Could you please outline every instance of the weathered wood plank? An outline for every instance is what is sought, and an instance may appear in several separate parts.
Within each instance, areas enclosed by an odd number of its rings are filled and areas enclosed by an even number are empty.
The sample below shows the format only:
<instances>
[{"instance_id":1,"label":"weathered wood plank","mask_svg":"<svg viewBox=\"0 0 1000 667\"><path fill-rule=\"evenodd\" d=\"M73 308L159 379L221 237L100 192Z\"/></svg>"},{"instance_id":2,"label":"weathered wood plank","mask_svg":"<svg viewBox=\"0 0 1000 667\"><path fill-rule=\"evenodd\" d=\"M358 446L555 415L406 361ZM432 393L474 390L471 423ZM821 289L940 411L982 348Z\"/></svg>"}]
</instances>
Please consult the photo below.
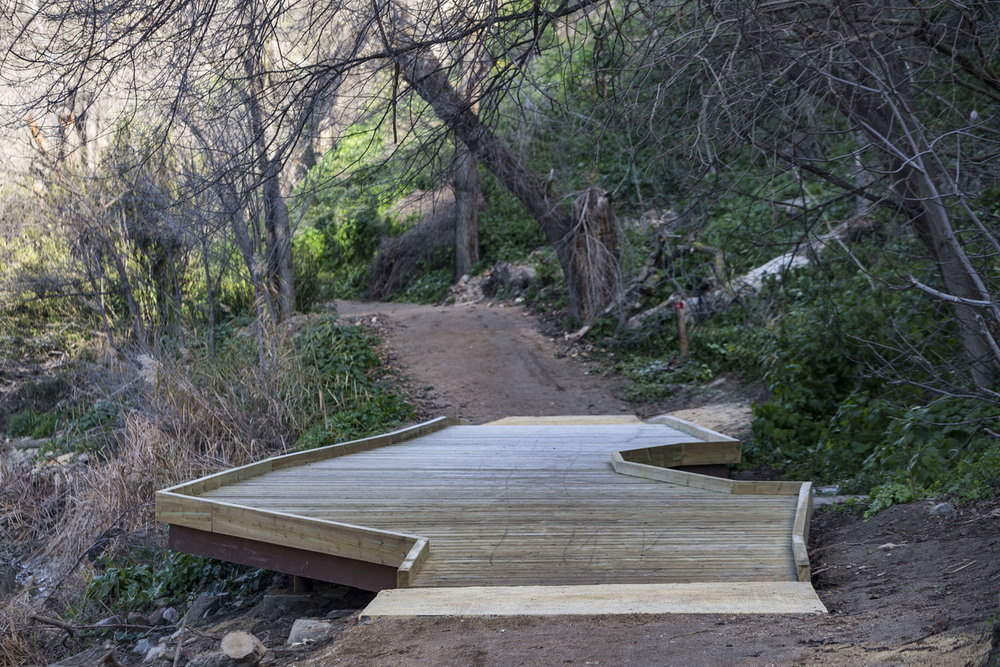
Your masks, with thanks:
<instances>
[{"instance_id":1,"label":"weathered wood plank","mask_svg":"<svg viewBox=\"0 0 1000 667\"><path fill-rule=\"evenodd\" d=\"M178 525L205 531L211 531L212 520L211 503L207 501L168 491L159 491L154 495L156 520L173 525Z\"/></svg>"},{"instance_id":2,"label":"weathered wood plank","mask_svg":"<svg viewBox=\"0 0 1000 667\"><path fill-rule=\"evenodd\" d=\"M425 538L420 538L413 545L400 566L397 571L397 588L403 588L410 587L429 555L429 540Z\"/></svg>"},{"instance_id":3,"label":"weathered wood plank","mask_svg":"<svg viewBox=\"0 0 1000 667\"><path fill-rule=\"evenodd\" d=\"M614 452L611 456L612 465L615 471L621 474L659 481L681 486L685 486L723 493L732 493L732 480L723 479L689 472L676 470L626 461L619 452Z\"/></svg>"},{"instance_id":4,"label":"weathered wood plank","mask_svg":"<svg viewBox=\"0 0 1000 667\"><path fill-rule=\"evenodd\" d=\"M625 461L662 467L672 467L696 465L723 464L732 464L739 463L741 459L741 444L737 441L727 442L685 443L661 445L661 446L624 450L619 452Z\"/></svg>"},{"instance_id":5,"label":"weathered wood plank","mask_svg":"<svg viewBox=\"0 0 1000 667\"><path fill-rule=\"evenodd\" d=\"M737 440L721 433L711 430L689 421L676 417L668 415L661 415L646 420L648 423L665 425L689 435L694 436L696 439L707 442L738 442Z\"/></svg>"},{"instance_id":6,"label":"weathered wood plank","mask_svg":"<svg viewBox=\"0 0 1000 667\"><path fill-rule=\"evenodd\" d=\"M455 615L466 616L608 614L654 614L677 613L740 614L760 613L765 608L769 613L798 614L826 613L826 609L810 585L796 582L748 583L717 583L642 585L553 586L438 588L428 588L382 591L361 614L362 619L395 616L405 617Z\"/></svg>"},{"instance_id":7,"label":"weathered wood plank","mask_svg":"<svg viewBox=\"0 0 1000 667\"><path fill-rule=\"evenodd\" d=\"M792 530L792 545L793 555L799 582L811 582L811 570L807 548L813 504L812 484L807 482L802 484L798 498L795 519Z\"/></svg>"},{"instance_id":8,"label":"weathered wood plank","mask_svg":"<svg viewBox=\"0 0 1000 667\"><path fill-rule=\"evenodd\" d=\"M317 580L374 591L396 586L396 568L390 566L306 551L268 542L262 542L197 530L177 525L171 525L169 531L169 545L171 549L245 565L273 570Z\"/></svg>"},{"instance_id":9,"label":"weathered wood plank","mask_svg":"<svg viewBox=\"0 0 1000 667\"><path fill-rule=\"evenodd\" d=\"M212 532L259 541L276 541L289 547L398 567L402 564L413 545L421 536L405 534L277 512L217 502L212 503Z\"/></svg>"},{"instance_id":10,"label":"weathered wood plank","mask_svg":"<svg viewBox=\"0 0 1000 667\"><path fill-rule=\"evenodd\" d=\"M420 437L462 422L454 417L441 417L420 424L405 428L386 434L310 450L277 456L258 462L206 476L193 481L165 489L165 491L190 495L199 495L226 485L235 484L279 469L302 465L376 448L400 443L410 439Z\"/></svg>"}]
</instances>

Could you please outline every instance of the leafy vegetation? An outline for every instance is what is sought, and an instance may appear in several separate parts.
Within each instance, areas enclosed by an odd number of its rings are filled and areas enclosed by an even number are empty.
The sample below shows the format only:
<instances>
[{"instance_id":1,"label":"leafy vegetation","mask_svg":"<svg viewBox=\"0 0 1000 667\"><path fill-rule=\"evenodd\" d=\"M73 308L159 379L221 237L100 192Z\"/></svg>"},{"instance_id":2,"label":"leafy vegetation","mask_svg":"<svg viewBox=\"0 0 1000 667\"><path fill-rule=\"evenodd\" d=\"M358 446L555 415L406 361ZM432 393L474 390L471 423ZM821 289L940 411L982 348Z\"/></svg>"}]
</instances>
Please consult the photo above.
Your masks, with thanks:
<instances>
[{"instance_id":1,"label":"leafy vegetation","mask_svg":"<svg viewBox=\"0 0 1000 667\"><path fill-rule=\"evenodd\" d=\"M184 602L194 592L203 592L212 594L229 593L246 596L260 591L271 578L268 572L217 560L169 550L164 554L152 554L153 561L116 563L104 557L99 562L100 570L89 581L86 592L87 601L97 603L114 612L149 611L157 605Z\"/></svg>"},{"instance_id":2,"label":"leafy vegetation","mask_svg":"<svg viewBox=\"0 0 1000 667\"><path fill-rule=\"evenodd\" d=\"M297 448L307 449L372 435L414 418L415 410L401 394L387 387L383 379L380 361L374 350L377 341L360 327L339 325L334 317L325 316L309 321L308 329L296 339L296 347L302 366L312 375L308 379L316 389L307 408L307 413L312 415L312 423L307 425L298 439Z\"/></svg>"}]
</instances>

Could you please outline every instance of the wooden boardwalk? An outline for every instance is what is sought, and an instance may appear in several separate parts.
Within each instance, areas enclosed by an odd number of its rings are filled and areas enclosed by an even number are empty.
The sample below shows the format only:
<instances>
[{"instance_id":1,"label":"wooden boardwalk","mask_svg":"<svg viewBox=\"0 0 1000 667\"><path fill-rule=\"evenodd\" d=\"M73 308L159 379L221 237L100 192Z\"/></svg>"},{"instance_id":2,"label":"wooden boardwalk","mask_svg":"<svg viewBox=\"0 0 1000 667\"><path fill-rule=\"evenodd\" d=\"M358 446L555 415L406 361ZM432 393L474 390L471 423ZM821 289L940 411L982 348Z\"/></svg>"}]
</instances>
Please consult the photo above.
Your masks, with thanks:
<instances>
[{"instance_id":1,"label":"wooden boardwalk","mask_svg":"<svg viewBox=\"0 0 1000 667\"><path fill-rule=\"evenodd\" d=\"M675 420L671 425L614 419L617 423L564 423L550 419L525 423L509 420L481 426L456 425L452 420L429 423L408 433L280 457L158 493L158 516L177 531L179 548L241 560L282 570L251 555L275 545L277 561L314 556L334 559L324 572L348 571L359 562L396 571L395 586L419 588L486 586L569 586L809 581L803 543L808 526L809 488L798 483L767 483L757 486L674 471L664 466L738 461L739 447L735 441ZM299 575L311 572L284 568Z\"/></svg>"}]
</instances>

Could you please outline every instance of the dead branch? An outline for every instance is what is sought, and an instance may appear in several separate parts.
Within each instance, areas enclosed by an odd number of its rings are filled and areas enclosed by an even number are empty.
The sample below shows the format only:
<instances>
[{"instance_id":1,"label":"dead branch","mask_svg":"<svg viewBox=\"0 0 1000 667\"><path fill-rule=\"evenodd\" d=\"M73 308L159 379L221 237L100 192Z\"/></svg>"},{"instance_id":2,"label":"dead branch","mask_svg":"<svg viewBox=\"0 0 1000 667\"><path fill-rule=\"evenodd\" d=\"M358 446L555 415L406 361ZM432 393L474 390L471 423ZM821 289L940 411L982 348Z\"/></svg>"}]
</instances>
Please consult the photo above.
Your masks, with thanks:
<instances>
[{"instance_id":1,"label":"dead branch","mask_svg":"<svg viewBox=\"0 0 1000 667\"><path fill-rule=\"evenodd\" d=\"M679 301L684 302L688 317L699 318L723 311L738 299L757 295L767 279L779 279L790 270L805 266L832 244L855 238L860 231L870 232L872 227L863 223L868 219L851 218L842 222L829 233L805 240L793 249L768 261L746 273L731 280L725 280L715 288L697 296L688 296L675 294L653 307L630 317L625 324L630 329L638 328L648 319L668 311ZM698 251L713 254L714 249L703 245Z\"/></svg>"}]
</instances>

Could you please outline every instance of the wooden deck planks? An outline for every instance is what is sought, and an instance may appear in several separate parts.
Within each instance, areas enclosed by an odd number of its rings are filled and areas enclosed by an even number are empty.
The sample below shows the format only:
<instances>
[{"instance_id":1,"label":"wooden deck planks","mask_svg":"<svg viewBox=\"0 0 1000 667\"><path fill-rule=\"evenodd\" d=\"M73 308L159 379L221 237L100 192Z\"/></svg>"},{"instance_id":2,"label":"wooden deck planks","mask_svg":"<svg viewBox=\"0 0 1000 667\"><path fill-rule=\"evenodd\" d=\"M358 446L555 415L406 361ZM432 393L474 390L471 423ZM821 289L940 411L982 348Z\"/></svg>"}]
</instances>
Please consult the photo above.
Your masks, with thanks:
<instances>
[{"instance_id":1,"label":"wooden deck planks","mask_svg":"<svg viewBox=\"0 0 1000 667\"><path fill-rule=\"evenodd\" d=\"M410 586L446 586L532 584L666 583L736 579L747 581L778 581L798 578L790 541L798 496L736 497L618 474L611 469L611 451L650 448L691 441L691 435L665 425L626 422L613 424L508 424L452 427L400 443L286 468L203 491L203 498L277 512L428 537L428 548L419 567L405 575Z\"/></svg>"}]
</instances>

